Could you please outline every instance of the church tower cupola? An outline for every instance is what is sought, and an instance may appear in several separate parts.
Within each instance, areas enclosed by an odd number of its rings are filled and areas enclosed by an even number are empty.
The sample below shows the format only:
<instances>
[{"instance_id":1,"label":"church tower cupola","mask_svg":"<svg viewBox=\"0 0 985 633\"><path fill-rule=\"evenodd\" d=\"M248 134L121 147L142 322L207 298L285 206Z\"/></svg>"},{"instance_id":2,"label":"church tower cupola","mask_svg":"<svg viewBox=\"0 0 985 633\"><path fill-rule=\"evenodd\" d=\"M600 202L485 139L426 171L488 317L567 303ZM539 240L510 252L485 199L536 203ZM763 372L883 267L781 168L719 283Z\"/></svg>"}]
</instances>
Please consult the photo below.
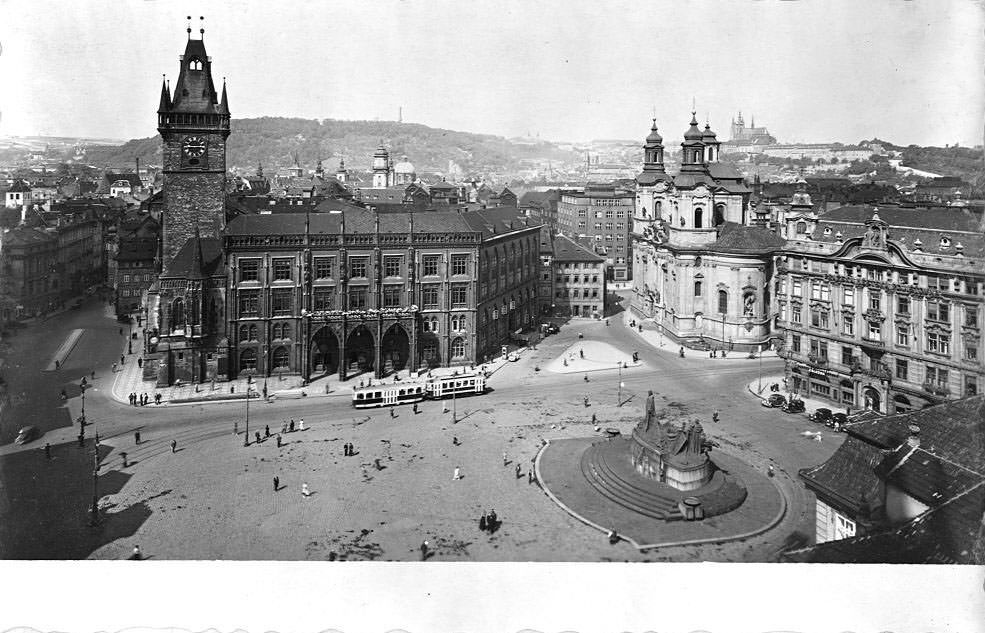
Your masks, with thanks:
<instances>
[{"instance_id":1,"label":"church tower cupola","mask_svg":"<svg viewBox=\"0 0 985 633\"><path fill-rule=\"evenodd\" d=\"M702 140L703 136L701 131L698 127L698 122L695 115L696 114L693 110L689 129L684 133L684 141L682 144L682 155L681 172L702 172L706 171L705 158L705 146Z\"/></svg>"},{"instance_id":2,"label":"church tower cupola","mask_svg":"<svg viewBox=\"0 0 985 633\"><path fill-rule=\"evenodd\" d=\"M653 119L652 127L649 134L646 138L644 146L644 162L643 171L646 173L651 173L655 175L665 175L664 158L664 147L662 143L662 136L659 134L656 123L656 119Z\"/></svg>"},{"instance_id":3,"label":"church tower cupola","mask_svg":"<svg viewBox=\"0 0 985 633\"><path fill-rule=\"evenodd\" d=\"M715 132L711 130L710 125L707 121L701 139L705 146L704 161L708 163L718 162L719 158L720 143L717 139Z\"/></svg>"},{"instance_id":4,"label":"church tower cupola","mask_svg":"<svg viewBox=\"0 0 985 633\"><path fill-rule=\"evenodd\" d=\"M375 152L373 158L372 170L373 174L373 188L379 189L389 187L390 159L389 154L381 141L380 145Z\"/></svg>"}]
</instances>

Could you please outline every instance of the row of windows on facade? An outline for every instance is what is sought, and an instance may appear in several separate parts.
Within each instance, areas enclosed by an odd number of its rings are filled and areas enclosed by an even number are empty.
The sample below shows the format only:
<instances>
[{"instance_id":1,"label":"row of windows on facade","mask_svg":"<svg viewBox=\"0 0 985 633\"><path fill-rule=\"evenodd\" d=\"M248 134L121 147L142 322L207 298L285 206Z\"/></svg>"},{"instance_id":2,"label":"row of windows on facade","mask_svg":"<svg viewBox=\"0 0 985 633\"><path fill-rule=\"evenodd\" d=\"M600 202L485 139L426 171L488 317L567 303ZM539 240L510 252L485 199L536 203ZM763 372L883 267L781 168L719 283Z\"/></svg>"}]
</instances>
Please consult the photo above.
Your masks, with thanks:
<instances>
[{"instance_id":1,"label":"row of windows on facade","mask_svg":"<svg viewBox=\"0 0 985 633\"><path fill-rule=\"evenodd\" d=\"M270 292L271 313L275 315L293 314L295 294L293 289L275 289ZM238 294L239 316L260 316L260 290L240 290ZM326 310L337 309L336 302L337 293L334 286L314 287L312 294L312 309L317 310ZM403 308L405 291L403 284L384 284L382 294L382 308ZM367 286L349 287L347 294L349 309L361 309L369 307L370 295ZM426 285L421 288L421 304L424 309L437 309L440 305L440 287L436 285ZM468 284L455 284L450 287L449 297L451 308L465 308L468 304Z\"/></svg>"},{"instance_id":2,"label":"row of windows on facade","mask_svg":"<svg viewBox=\"0 0 985 633\"><path fill-rule=\"evenodd\" d=\"M273 281L290 281L294 279L295 262L294 258L273 258L271 267ZM331 279L336 277L336 257L314 257L313 262L314 279ZM261 260L257 258L240 258L238 262L239 272L239 281L259 281ZM383 256L383 273L385 277L400 277L404 275L404 256ZM370 258L361 256L348 258L350 278L366 278L368 273ZM467 275L469 271L470 255L452 255L450 259L450 275ZM439 276L441 256L424 255L422 259L422 276Z\"/></svg>"},{"instance_id":3,"label":"row of windows on facade","mask_svg":"<svg viewBox=\"0 0 985 633\"><path fill-rule=\"evenodd\" d=\"M239 350L239 372L256 372L258 360L257 348L247 347ZM271 357L273 371L290 371L290 350L285 346L280 346L272 350ZM450 349L453 359L462 359L466 357L467 343L463 337L457 337L451 342ZM439 359L439 345L433 341L423 341L421 348L421 355L423 359L428 360Z\"/></svg>"},{"instance_id":4,"label":"row of windows on facade","mask_svg":"<svg viewBox=\"0 0 985 633\"><path fill-rule=\"evenodd\" d=\"M260 330L258 324L243 324L238 329L240 343L247 343L258 340ZM271 340L290 340L292 332L291 323L274 323L271 330ZM452 332L461 333L467 332L468 318L464 315L453 315L450 320L450 327ZM422 321L422 328L424 332L436 333L440 332L440 319L433 317L425 317Z\"/></svg>"},{"instance_id":5,"label":"row of windows on facade","mask_svg":"<svg viewBox=\"0 0 985 633\"><path fill-rule=\"evenodd\" d=\"M593 217L600 219L625 219L625 212L621 210L615 210L610 209L603 211L595 211ZM584 208L579 208L576 216L580 218L585 218L589 217L588 210Z\"/></svg>"},{"instance_id":6,"label":"row of windows on facade","mask_svg":"<svg viewBox=\"0 0 985 633\"><path fill-rule=\"evenodd\" d=\"M952 335L946 331L925 331L925 339L924 352L950 357L952 353L951 343ZM909 349L918 342L914 327L908 324L896 324L895 329L895 343L897 347ZM975 362L979 361L978 348L980 343L978 339L971 337L963 339L963 359L968 361ZM863 338L872 341L883 342L883 325L876 322L866 322ZM826 313L812 311L811 318L813 327L820 329L828 329L828 317ZM855 336L855 325L852 319L843 320L841 333L846 336ZM796 310L792 315L791 323L800 323L800 311ZM799 335L794 335L795 339L794 352L799 351ZM822 358L827 358L826 350Z\"/></svg>"},{"instance_id":7,"label":"row of windows on facade","mask_svg":"<svg viewBox=\"0 0 985 633\"><path fill-rule=\"evenodd\" d=\"M133 282L150 282L152 278L152 274L146 273L142 275L138 274L123 274L123 283L130 283L132 278Z\"/></svg>"},{"instance_id":8,"label":"row of windows on facade","mask_svg":"<svg viewBox=\"0 0 985 633\"><path fill-rule=\"evenodd\" d=\"M841 346L841 364L847 367L862 364L862 358L869 358L868 369L873 370L881 369L892 370L896 379L912 382L918 382L918 380L910 380L910 370L919 366L907 359L896 358L893 368L886 366L883 361L866 356L860 357L855 355L853 347ZM950 375L949 369L927 363L923 365L924 369L924 382L938 387L948 387ZM829 347L825 340L809 339L810 351L818 360L829 361ZM973 374L966 374L966 395L977 395L977 377ZM802 345L801 336L796 334L792 336L791 349L797 353L801 352ZM972 384L970 393L968 386Z\"/></svg>"},{"instance_id":9,"label":"row of windows on facade","mask_svg":"<svg viewBox=\"0 0 985 633\"><path fill-rule=\"evenodd\" d=\"M714 207L712 226L717 226L723 223L725 219L726 205L719 204ZM704 207L698 206L693 209L692 214L694 228L704 228ZM662 202L658 200L655 204L655 212L654 219L665 220L672 223L672 217L664 218L662 212ZM679 219L680 226L684 227L688 226L685 216L680 214ZM673 201L673 214L677 214L679 210L678 202ZM643 219L648 219L649 215L645 207L641 209Z\"/></svg>"},{"instance_id":10,"label":"row of windows on facade","mask_svg":"<svg viewBox=\"0 0 985 633\"><path fill-rule=\"evenodd\" d=\"M787 257L787 263L791 269L826 274L834 273L845 276L852 276L881 282L924 287L931 290L977 295L981 294L981 280L973 277L961 276L946 277L935 275L881 268L873 268L801 258Z\"/></svg>"},{"instance_id":11,"label":"row of windows on facade","mask_svg":"<svg viewBox=\"0 0 985 633\"><path fill-rule=\"evenodd\" d=\"M581 290L577 289L563 290L556 290L555 295L556 298L563 298L567 297L576 298L599 298L599 292L596 288L590 290L586 288Z\"/></svg>"},{"instance_id":12,"label":"row of windows on facade","mask_svg":"<svg viewBox=\"0 0 985 633\"><path fill-rule=\"evenodd\" d=\"M926 299L924 317L930 320L945 322L951 322L951 303L944 300ZM812 281L810 285L810 299L827 302L831 300L831 287L826 282ZM921 300L905 295L897 294L895 304L895 315L910 315L914 304L920 305ZM962 305L965 317L962 325L974 328L978 327L979 305L966 303ZM867 308L873 310L882 312L883 306L883 291L879 289L867 288L868 301ZM856 307L856 290L854 286L841 286L841 305L851 307ZM795 297L803 297L803 288L800 280L792 279L791 295ZM778 288L780 294L785 294L785 284L781 279Z\"/></svg>"},{"instance_id":13,"label":"row of windows on facade","mask_svg":"<svg viewBox=\"0 0 985 633\"><path fill-rule=\"evenodd\" d=\"M599 275L590 275L586 274L584 275L556 275L556 282L561 283L561 282L568 283L599 283ZM550 278L545 275L545 280Z\"/></svg>"},{"instance_id":14,"label":"row of windows on facade","mask_svg":"<svg viewBox=\"0 0 985 633\"><path fill-rule=\"evenodd\" d=\"M623 234L595 234L594 237L596 241L625 241L627 237ZM579 221L577 227L579 229L586 229L586 223L583 221ZM595 230L601 230L597 225Z\"/></svg>"}]
</instances>

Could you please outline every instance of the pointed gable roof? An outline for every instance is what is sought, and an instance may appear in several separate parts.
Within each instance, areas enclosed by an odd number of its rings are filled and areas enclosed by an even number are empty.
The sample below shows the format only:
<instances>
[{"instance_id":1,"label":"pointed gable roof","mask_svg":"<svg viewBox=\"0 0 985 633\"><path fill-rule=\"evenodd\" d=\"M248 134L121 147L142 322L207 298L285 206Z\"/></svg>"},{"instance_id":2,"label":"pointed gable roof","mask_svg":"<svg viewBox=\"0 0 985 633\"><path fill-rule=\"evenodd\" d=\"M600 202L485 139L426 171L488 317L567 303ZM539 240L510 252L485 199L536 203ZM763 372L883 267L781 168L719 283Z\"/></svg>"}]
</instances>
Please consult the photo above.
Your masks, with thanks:
<instances>
[{"instance_id":1,"label":"pointed gable roof","mask_svg":"<svg viewBox=\"0 0 985 633\"><path fill-rule=\"evenodd\" d=\"M206 52L203 39L191 39L187 41L185 52L181 59L181 65L173 96L171 111L176 112L209 113L218 113L218 103L217 96L211 73L211 62Z\"/></svg>"}]
</instances>

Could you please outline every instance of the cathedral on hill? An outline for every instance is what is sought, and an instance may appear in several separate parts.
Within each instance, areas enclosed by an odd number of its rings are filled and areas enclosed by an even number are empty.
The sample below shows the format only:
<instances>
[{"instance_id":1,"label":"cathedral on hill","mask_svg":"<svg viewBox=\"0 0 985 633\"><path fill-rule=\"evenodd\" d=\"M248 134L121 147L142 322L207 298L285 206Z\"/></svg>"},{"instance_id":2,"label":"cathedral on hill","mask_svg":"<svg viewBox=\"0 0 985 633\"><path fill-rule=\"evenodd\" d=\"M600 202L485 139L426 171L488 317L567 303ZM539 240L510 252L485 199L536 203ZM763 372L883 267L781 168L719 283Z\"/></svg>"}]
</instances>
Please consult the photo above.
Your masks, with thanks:
<instances>
[{"instance_id":1,"label":"cathedral on hill","mask_svg":"<svg viewBox=\"0 0 985 633\"><path fill-rule=\"evenodd\" d=\"M162 84L157 125L163 141L163 206L158 280L149 290L144 308L147 322L143 369L145 380L155 380L158 386L224 380L246 375L299 374L304 381L333 373L344 379L363 374L381 377L397 371L480 363L496 354L518 334L533 327L537 314L540 226L520 217L515 207L489 208L459 213L409 210L387 213L351 205L332 213L232 214L227 207L226 143L230 133L230 114L225 82L218 93L201 31L195 39L190 28L173 91L166 81ZM413 166L405 159L394 166L383 147L374 158L374 187L406 187L418 180Z\"/></svg>"}]
</instances>

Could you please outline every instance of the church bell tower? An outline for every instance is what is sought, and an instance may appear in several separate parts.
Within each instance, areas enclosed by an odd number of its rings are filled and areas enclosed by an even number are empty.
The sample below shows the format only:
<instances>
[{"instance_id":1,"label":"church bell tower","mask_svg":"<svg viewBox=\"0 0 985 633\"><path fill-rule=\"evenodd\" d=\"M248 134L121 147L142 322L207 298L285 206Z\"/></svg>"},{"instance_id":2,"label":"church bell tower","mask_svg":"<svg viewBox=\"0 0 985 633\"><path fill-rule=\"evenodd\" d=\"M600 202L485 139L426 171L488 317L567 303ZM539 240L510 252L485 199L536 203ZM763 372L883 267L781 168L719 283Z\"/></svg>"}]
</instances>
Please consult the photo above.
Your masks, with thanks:
<instances>
[{"instance_id":1,"label":"church bell tower","mask_svg":"<svg viewBox=\"0 0 985 633\"><path fill-rule=\"evenodd\" d=\"M183 245L197 233L204 237L221 238L225 220L226 160L226 142L230 132L230 116L224 81L220 99L217 94L212 75L211 63L204 46L204 28L200 28L200 38L194 39L189 25L185 52L181 57L178 78L172 93L167 82L163 82L158 113L158 128L163 141L163 166L164 192L162 263L165 272Z\"/></svg>"}]
</instances>

